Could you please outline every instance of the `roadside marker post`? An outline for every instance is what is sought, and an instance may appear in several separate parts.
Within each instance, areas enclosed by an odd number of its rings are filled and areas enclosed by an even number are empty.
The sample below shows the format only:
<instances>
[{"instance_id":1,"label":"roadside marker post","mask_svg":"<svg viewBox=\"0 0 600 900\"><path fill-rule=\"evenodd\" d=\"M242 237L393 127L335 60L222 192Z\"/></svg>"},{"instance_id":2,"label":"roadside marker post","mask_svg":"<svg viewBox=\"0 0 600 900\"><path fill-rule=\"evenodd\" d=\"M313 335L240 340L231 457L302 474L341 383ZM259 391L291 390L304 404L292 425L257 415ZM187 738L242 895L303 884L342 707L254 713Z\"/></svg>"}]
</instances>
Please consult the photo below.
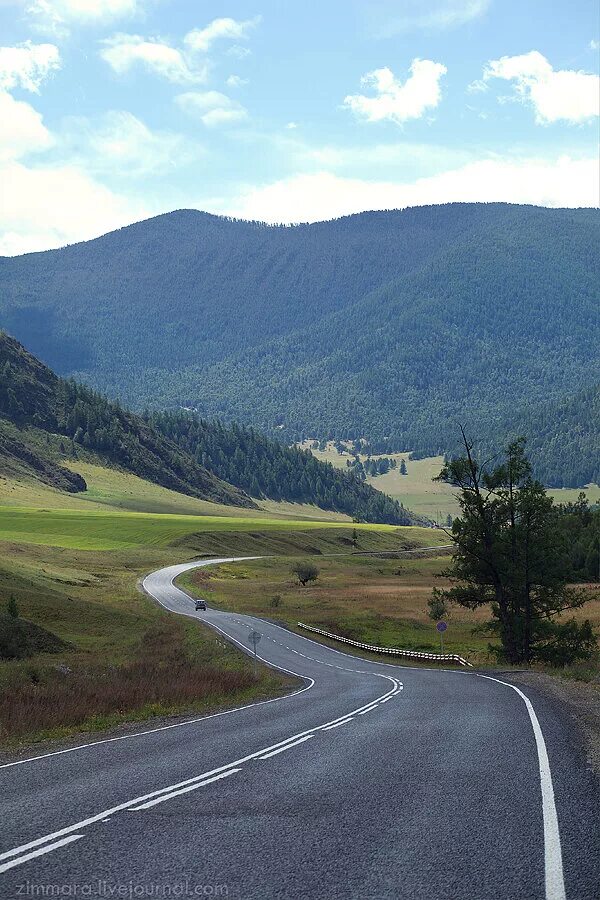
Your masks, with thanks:
<instances>
[{"instance_id":1,"label":"roadside marker post","mask_svg":"<svg viewBox=\"0 0 600 900\"><path fill-rule=\"evenodd\" d=\"M443 636L448 627L446 622L441 621L436 624L437 631L440 635L441 649L441 653L444 654L444 640Z\"/></svg>"},{"instance_id":2,"label":"roadside marker post","mask_svg":"<svg viewBox=\"0 0 600 900\"><path fill-rule=\"evenodd\" d=\"M260 641L262 636L259 632L255 631L251 631L248 637L249 644L253 647L254 653L254 672L255 678L257 673L257 646Z\"/></svg>"}]
</instances>

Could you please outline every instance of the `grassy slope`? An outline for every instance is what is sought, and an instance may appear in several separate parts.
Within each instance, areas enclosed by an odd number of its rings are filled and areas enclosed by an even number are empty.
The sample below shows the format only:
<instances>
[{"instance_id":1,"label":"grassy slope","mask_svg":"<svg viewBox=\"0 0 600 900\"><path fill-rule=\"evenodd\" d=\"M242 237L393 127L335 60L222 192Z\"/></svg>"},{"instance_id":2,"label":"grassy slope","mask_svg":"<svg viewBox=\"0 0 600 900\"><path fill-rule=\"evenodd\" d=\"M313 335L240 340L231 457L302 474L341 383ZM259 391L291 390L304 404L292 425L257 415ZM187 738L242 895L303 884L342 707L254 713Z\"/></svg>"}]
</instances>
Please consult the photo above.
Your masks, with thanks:
<instances>
[{"instance_id":1,"label":"grassy slope","mask_svg":"<svg viewBox=\"0 0 600 900\"><path fill-rule=\"evenodd\" d=\"M69 494L25 477L13 477L0 473L0 505L5 506L77 510L107 510L173 514L255 517L263 515L260 511L228 506L194 498L146 481L133 474L99 465L95 462L78 460L64 463L73 470L81 473L87 482L87 490L76 494ZM306 504L281 503L259 500L258 505L272 518L297 518L321 521L350 521L349 517Z\"/></svg>"},{"instance_id":2,"label":"grassy slope","mask_svg":"<svg viewBox=\"0 0 600 900\"><path fill-rule=\"evenodd\" d=\"M197 552L203 552L203 540L206 548L211 548L210 535L223 533L237 535L230 539L231 551L238 550L246 533L250 544L256 534L304 533L317 547L322 538L311 536L316 531L337 532L349 541L352 529L348 524L335 522L304 521L255 517L204 515L200 516L103 511L89 511L8 507L0 507L0 540L86 550L114 550L144 546L164 547L176 542L183 543L189 538L189 545ZM400 528L396 526L356 525L358 531L380 535L382 539L374 549L393 549L397 547L396 534L410 534L422 531L418 528ZM331 541L328 535L325 541L332 553L337 545L335 540ZM385 536L389 536L389 547L385 546Z\"/></svg>"},{"instance_id":3,"label":"grassy slope","mask_svg":"<svg viewBox=\"0 0 600 900\"><path fill-rule=\"evenodd\" d=\"M399 462L397 468L375 478L369 477L366 481L379 490L403 502L405 506L418 514L423 515L434 520L439 519L443 524L448 514L453 516L458 514L458 506L454 490L447 485L432 480L441 470L443 463L443 456L431 457L419 460L410 460L408 452L387 455ZM591 502L600 502L600 485L588 485L578 489L549 489L548 493L559 503L568 503L576 500L579 492L583 489ZM331 442L324 451L310 449L317 458L341 468L346 466L346 460L352 458L350 454L339 454ZM398 467L403 458L407 468L407 476L400 475ZM307 447L312 442L305 442L302 446ZM379 459L375 454L372 459ZM363 461L367 458L361 455Z\"/></svg>"}]
</instances>

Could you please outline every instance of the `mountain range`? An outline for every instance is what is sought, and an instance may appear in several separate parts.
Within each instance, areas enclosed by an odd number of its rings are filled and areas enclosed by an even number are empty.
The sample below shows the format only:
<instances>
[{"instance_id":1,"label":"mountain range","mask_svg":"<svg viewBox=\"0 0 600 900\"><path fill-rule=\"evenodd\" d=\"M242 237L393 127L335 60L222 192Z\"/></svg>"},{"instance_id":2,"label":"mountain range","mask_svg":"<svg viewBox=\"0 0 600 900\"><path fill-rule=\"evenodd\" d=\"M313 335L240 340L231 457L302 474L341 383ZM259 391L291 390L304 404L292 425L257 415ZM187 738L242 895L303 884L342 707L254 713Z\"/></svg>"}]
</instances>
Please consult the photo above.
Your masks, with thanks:
<instances>
[{"instance_id":1,"label":"mountain range","mask_svg":"<svg viewBox=\"0 0 600 900\"><path fill-rule=\"evenodd\" d=\"M288 443L306 438L366 439L374 452L409 450L420 456L454 451L460 423L479 441L495 446L517 433L527 434L536 473L551 485L579 485L600 478L598 403L600 379L599 211L590 209L552 209L502 204L452 204L395 211L364 213L328 222L288 227L226 219L187 209L141 222L92 241L42 253L0 259L0 324L62 375L72 375L140 410L192 408L202 416L244 422Z\"/></svg>"}]
</instances>

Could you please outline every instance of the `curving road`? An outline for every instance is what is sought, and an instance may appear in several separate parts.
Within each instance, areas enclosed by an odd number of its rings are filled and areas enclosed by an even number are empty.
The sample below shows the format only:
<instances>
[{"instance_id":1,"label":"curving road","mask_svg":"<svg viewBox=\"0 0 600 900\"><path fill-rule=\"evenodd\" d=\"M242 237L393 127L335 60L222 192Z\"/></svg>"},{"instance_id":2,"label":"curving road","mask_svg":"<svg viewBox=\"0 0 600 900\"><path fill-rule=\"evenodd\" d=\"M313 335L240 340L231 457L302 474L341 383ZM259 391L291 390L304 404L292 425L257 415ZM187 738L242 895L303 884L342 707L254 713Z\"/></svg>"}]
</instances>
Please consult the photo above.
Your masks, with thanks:
<instances>
[{"instance_id":1,"label":"curving road","mask_svg":"<svg viewBox=\"0 0 600 900\"><path fill-rule=\"evenodd\" d=\"M300 687L288 696L172 725L97 741L0 766L2 845L0 853L0 896L319 898L428 898L442 900L597 900L600 896L600 851L597 786L568 720L544 696L525 695L505 679L471 672L407 668L355 658L256 618L212 610L196 613L189 597L171 582L187 568L226 560L212 560L168 567L145 578L144 590L172 612L195 617L247 650L250 630L262 632L258 655L268 664L301 677Z\"/></svg>"}]
</instances>

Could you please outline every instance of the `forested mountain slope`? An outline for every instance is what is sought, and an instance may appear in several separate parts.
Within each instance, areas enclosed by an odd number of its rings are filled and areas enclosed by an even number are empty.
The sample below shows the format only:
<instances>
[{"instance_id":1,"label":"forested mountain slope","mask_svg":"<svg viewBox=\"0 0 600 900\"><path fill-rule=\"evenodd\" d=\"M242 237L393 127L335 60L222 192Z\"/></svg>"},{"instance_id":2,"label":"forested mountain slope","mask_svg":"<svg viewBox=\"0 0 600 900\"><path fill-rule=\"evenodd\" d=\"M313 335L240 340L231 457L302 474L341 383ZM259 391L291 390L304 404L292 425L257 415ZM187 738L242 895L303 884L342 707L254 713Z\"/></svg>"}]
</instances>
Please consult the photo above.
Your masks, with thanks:
<instances>
[{"instance_id":1,"label":"forested mountain slope","mask_svg":"<svg viewBox=\"0 0 600 900\"><path fill-rule=\"evenodd\" d=\"M190 406L203 415L247 422L289 441L306 437L367 438L375 450L407 449L422 454L453 451L459 422L484 439L495 440L500 430L533 421L539 407L560 406L600 382L600 311L598 253L600 214L594 210L556 210L498 204L456 204L391 212L364 213L335 221L295 227L269 227L185 210L140 223L97 240L56 251L0 260L0 322L62 371L72 373L140 408ZM537 471L554 472L554 484L592 477L598 462L572 440L565 424L560 460L555 459L551 434L530 444ZM576 445L586 458L573 467Z\"/></svg>"},{"instance_id":2,"label":"forested mountain slope","mask_svg":"<svg viewBox=\"0 0 600 900\"><path fill-rule=\"evenodd\" d=\"M288 449L247 429L223 427L219 422L201 422L195 417L184 414L141 417L126 411L85 386L60 378L31 355L15 340L0 332L0 470L12 475L28 475L66 491L82 491L87 487L83 478L60 463L77 458L77 448L84 448L117 467L157 484L195 497L236 506L257 507L249 495L308 503L349 514L364 521L410 524L412 517L401 505L353 476L316 460L311 454Z\"/></svg>"},{"instance_id":3,"label":"forested mountain slope","mask_svg":"<svg viewBox=\"0 0 600 900\"><path fill-rule=\"evenodd\" d=\"M74 444L96 452L110 462L147 480L179 492L221 503L250 507L256 505L245 493L219 479L198 464L139 417L110 402L89 388L58 377L12 338L0 331L0 464L11 472L19 461L24 471L60 488L74 491L86 489L85 481L60 465L60 457L69 458ZM53 450L49 435L61 435L65 438L57 455Z\"/></svg>"},{"instance_id":4,"label":"forested mountain slope","mask_svg":"<svg viewBox=\"0 0 600 900\"><path fill-rule=\"evenodd\" d=\"M555 403L542 405L539 409L532 410L521 418L516 429L513 422L512 431L529 435L528 452L537 460L536 473L546 484L570 487L577 487L590 483L600 484L600 383Z\"/></svg>"},{"instance_id":5,"label":"forested mountain slope","mask_svg":"<svg viewBox=\"0 0 600 900\"><path fill-rule=\"evenodd\" d=\"M324 315L352 304L377 287L416 269L444 247L500 217L512 216L515 208L459 205L401 212L375 212L307 226L279 227L227 219L192 210L178 211L130 226L91 241L52 251L0 259L0 324L62 375L81 370L109 377L113 369L124 379L149 368L177 369L187 365L205 365L319 321Z\"/></svg>"}]
</instances>

